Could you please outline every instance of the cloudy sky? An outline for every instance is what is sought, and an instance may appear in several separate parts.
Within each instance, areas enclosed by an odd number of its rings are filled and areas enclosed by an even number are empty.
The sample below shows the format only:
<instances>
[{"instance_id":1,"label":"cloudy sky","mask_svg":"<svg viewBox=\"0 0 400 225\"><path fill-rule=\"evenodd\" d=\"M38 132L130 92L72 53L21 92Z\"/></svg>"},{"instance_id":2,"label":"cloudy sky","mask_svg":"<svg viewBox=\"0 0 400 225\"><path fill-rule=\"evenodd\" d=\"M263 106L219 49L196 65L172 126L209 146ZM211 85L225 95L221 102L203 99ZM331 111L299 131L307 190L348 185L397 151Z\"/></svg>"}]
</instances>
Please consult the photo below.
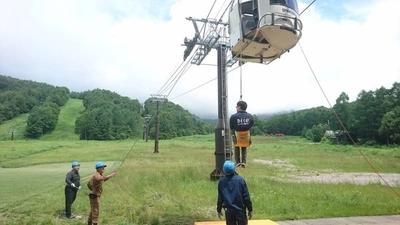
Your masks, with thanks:
<instances>
[{"instance_id":1,"label":"cloudy sky","mask_svg":"<svg viewBox=\"0 0 400 225\"><path fill-rule=\"evenodd\" d=\"M213 8L214 0L148 0L144 1L132 0L0 0L0 74L26 80L31 80L65 87L78 92L97 88L106 89L142 102L156 94L160 94L201 117L217 117L217 52L213 49L200 66L188 64L182 71L184 48L182 44L185 37L192 38L195 32L193 24L185 17L204 18L220 18L230 1L217 0ZM285 110L296 110L320 106L332 106L341 92L346 92L353 102L361 90L374 90L381 87L391 88L393 83L400 80L400 0L318 0L300 16L304 25L302 38L297 46L277 60L268 65L248 63L239 68L237 64L228 69L228 105L230 114L234 112L234 106L241 96L249 103L248 111L254 114L273 113ZM313 0L298 1L300 11L304 10ZM222 19L227 22L227 16Z\"/></svg>"}]
</instances>

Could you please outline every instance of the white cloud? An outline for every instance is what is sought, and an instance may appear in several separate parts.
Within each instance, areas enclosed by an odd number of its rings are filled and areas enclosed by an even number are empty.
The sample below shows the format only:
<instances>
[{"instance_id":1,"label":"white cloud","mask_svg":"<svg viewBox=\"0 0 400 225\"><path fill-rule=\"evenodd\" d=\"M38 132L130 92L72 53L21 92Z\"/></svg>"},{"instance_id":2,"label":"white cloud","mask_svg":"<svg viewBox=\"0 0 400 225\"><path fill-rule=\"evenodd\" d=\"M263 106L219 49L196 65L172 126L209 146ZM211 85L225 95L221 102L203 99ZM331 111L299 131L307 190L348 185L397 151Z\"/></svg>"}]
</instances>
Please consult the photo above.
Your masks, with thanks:
<instances>
[{"instance_id":1,"label":"white cloud","mask_svg":"<svg viewBox=\"0 0 400 225\"><path fill-rule=\"evenodd\" d=\"M181 46L185 37L192 38L195 32L191 21L184 19L190 16L196 18L206 18L214 1L173 0L169 1L134 1L122 0L114 1L90 0L80 1L18 0L14 1L0 0L0 74L67 87L72 91L83 91L98 88L107 89L143 102L153 94L157 94L183 60L183 52L185 48ZM389 88L400 78L400 42L400 16L395 10L400 8L400 2L396 0L383 0L381 1L356 1L354 5L344 1L342 6L335 8L336 1L317 2L302 14L301 19L304 25L303 34L300 44L269 65L263 65L248 63L242 66L242 89L243 99L249 103L248 111L255 114L276 112L282 110L301 109L320 106L329 106L314 77L301 51L301 45L314 73L329 101L332 105L341 92L346 92L353 101L361 90L374 90L382 86ZM217 115L217 66L191 65L178 81L171 93L166 92L174 103L178 104L197 115ZM228 105L231 114L240 95L240 68L228 73ZM218 1L210 16L218 19L225 8L230 1ZM216 64L216 50L212 50L204 61L205 64ZM303 10L309 3L299 2L299 9ZM194 90L193 89L214 79L215 80ZM338 8L342 10L340 15L336 15L339 10L332 11Z\"/></svg>"}]
</instances>

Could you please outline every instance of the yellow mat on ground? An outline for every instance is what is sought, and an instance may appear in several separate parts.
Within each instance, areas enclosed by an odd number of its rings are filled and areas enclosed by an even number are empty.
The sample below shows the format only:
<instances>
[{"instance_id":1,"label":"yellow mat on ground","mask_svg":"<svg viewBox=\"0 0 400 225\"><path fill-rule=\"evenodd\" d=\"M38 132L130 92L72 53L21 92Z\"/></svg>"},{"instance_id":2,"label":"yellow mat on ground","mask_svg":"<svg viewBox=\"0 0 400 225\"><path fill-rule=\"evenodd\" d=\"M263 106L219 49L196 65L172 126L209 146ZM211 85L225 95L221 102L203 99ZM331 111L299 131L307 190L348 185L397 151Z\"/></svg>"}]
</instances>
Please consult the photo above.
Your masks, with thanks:
<instances>
[{"instance_id":1,"label":"yellow mat on ground","mask_svg":"<svg viewBox=\"0 0 400 225\"><path fill-rule=\"evenodd\" d=\"M279 225L279 224L270 220L249 220L248 225ZM222 220L220 221L215 221L199 222L195 222L194 225L226 225L226 222Z\"/></svg>"}]
</instances>

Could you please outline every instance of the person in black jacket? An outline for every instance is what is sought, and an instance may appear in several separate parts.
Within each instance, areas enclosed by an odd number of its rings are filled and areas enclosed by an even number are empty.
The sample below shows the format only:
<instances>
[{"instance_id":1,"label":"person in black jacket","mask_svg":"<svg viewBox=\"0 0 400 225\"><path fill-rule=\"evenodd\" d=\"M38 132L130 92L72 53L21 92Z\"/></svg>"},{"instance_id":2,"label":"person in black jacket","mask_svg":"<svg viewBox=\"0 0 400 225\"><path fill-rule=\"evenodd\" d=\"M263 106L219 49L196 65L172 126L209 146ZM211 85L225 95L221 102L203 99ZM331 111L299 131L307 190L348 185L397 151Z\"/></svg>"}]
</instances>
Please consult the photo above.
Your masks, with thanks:
<instances>
[{"instance_id":1,"label":"person in black jacket","mask_svg":"<svg viewBox=\"0 0 400 225\"><path fill-rule=\"evenodd\" d=\"M247 225L249 220L252 219L252 215L253 209L249 191L245 179L235 173L235 164L229 160L224 163L223 167L223 171L225 176L220 179L218 185L218 191L217 210L218 216L221 220L223 216L222 212L222 208L224 208L225 212L226 225ZM246 215L246 207L248 211L248 219Z\"/></svg>"},{"instance_id":2,"label":"person in black jacket","mask_svg":"<svg viewBox=\"0 0 400 225\"><path fill-rule=\"evenodd\" d=\"M77 192L81 188L80 179L79 168L80 170L80 163L76 162L72 162L72 170L67 173L66 176L65 183L66 181L65 192L65 212L67 219L71 219L75 218L71 211L71 207L76 198Z\"/></svg>"},{"instance_id":3,"label":"person in black jacket","mask_svg":"<svg viewBox=\"0 0 400 225\"><path fill-rule=\"evenodd\" d=\"M234 145L234 153L236 164L236 166L241 166L245 167L247 160L247 149L251 144L251 137L250 130L254 123L253 115L246 112L247 107L247 103L244 101L238 101L236 107L237 112L230 117L230 128L232 132L232 136Z\"/></svg>"}]
</instances>

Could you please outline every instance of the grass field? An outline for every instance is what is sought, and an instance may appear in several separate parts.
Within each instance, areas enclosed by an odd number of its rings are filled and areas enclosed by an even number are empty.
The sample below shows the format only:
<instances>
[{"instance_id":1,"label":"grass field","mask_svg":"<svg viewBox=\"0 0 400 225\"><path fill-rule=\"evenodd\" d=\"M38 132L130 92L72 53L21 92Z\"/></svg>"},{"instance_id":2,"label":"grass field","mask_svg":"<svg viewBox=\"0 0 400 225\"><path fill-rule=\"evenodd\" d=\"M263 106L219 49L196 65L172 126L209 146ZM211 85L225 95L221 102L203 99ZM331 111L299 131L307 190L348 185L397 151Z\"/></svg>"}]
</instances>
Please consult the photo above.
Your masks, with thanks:
<instances>
[{"instance_id":1,"label":"grass field","mask_svg":"<svg viewBox=\"0 0 400 225\"><path fill-rule=\"evenodd\" d=\"M72 210L83 218L70 221L60 216L64 206L63 188L65 175L70 169L70 162L77 160L82 163L80 172L84 183L88 181L88 176L94 172L95 161L103 160L110 165L106 169L107 173L118 169L116 177L104 184L104 193L101 205L101 224L192 224L196 221L216 220L216 182L209 179L209 175L215 168L214 144L213 135L178 138L160 142L159 154L154 153L154 143L137 140L114 142L78 141L2 141L0 153L2 167L0 171L0 223L7 224L82 224L86 221L89 205L85 187L79 193ZM307 142L293 137L278 138L254 137L254 143L249 152L248 167L237 171L247 180L254 206L254 219L286 220L291 219L333 217L342 216L400 214L399 198L388 186L375 183L360 185L348 183L332 184L314 182L300 183L286 179L290 175L313 174L323 174L327 171L356 172L371 172L370 168L354 147L345 146L311 145ZM394 173L399 170L400 162L399 157L393 157L400 149L379 149L383 152L378 156L373 149L366 149L369 160L382 173ZM284 162L288 167L262 163L266 161L280 163ZM399 194L400 188L395 185L394 190Z\"/></svg>"},{"instance_id":2,"label":"grass field","mask_svg":"<svg viewBox=\"0 0 400 225\"><path fill-rule=\"evenodd\" d=\"M196 221L218 220L216 214L217 182L210 180L210 174L215 168L215 150L214 135L182 137L170 140L161 140L159 144L159 153L154 153L154 141L133 140L106 142L96 141L80 141L70 133L75 111L66 112L70 106L79 108L81 102L77 101L62 109L64 113L59 122L65 124L54 132L39 140L0 140L0 224L14 225L53 224L66 225L85 224L90 207L85 186L78 193L77 199L73 205L73 212L81 218L70 220L64 218L64 184L65 175L70 169L70 163L75 160L81 162L80 172L83 185L87 182L91 174L95 172L94 163L100 160L107 162L106 174L116 171L118 175L105 183L100 208L100 224L119 225L167 225L192 224ZM334 146L326 144L314 144L296 137L267 137L255 136L248 155L248 168L237 170L247 181L254 207L254 219L269 219L274 221L296 219L370 215L387 215L400 214L399 194L400 189L399 185L387 186L374 181L361 185L350 182L337 183L301 182L292 178L329 175L335 173L349 174L354 173L362 174L374 172L371 165L381 174L389 173L396 174L400 172L400 148L367 148L348 146ZM15 121L7 123L8 127L14 126ZM7 130L2 123L0 130Z\"/></svg>"}]
</instances>

